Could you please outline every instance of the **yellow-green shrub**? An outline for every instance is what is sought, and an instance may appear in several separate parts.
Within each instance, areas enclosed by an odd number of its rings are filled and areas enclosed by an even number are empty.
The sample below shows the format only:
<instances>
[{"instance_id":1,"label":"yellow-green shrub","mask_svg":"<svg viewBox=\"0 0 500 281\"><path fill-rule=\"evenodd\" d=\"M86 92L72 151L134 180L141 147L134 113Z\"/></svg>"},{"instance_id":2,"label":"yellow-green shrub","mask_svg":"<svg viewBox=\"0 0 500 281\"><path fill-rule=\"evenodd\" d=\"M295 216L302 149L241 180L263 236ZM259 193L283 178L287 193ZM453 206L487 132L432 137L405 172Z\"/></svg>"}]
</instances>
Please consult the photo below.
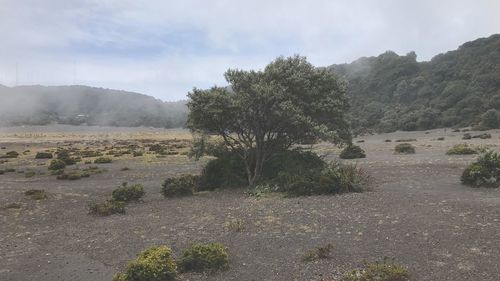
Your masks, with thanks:
<instances>
[{"instance_id":1,"label":"yellow-green shrub","mask_svg":"<svg viewBox=\"0 0 500 281\"><path fill-rule=\"evenodd\" d=\"M174 280L177 275L177 266L172 254L171 249L165 246L159 246L150 248L144 251L134 260L128 263L123 272L118 273L114 276L113 281L169 281Z\"/></svg>"},{"instance_id":2,"label":"yellow-green shrub","mask_svg":"<svg viewBox=\"0 0 500 281\"><path fill-rule=\"evenodd\" d=\"M227 251L225 246L219 243L212 243L208 244L195 244L193 245L183 253L183 256L179 264L180 268L185 272L190 271L214 271L227 269L229 265L229 260Z\"/></svg>"}]
</instances>

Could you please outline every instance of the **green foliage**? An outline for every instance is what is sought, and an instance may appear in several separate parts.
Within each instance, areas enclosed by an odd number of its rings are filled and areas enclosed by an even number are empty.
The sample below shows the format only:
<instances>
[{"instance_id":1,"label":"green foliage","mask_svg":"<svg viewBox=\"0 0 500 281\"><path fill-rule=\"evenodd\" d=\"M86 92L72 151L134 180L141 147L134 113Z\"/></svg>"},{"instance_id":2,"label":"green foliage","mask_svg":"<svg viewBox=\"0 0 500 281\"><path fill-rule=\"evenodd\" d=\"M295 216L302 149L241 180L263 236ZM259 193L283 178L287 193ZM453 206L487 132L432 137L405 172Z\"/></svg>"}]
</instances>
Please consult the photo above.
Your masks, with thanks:
<instances>
[{"instance_id":1,"label":"green foliage","mask_svg":"<svg viewBox=\"0 0 500 281\"><path fill-rule=\"evenodd\" d=\"M136 184L128 186L127 183L123 183L122 187L120 187L112 191L112 200L126 202L132 201L136 201L143 197L145 193L143 186L140 184Z\"/></svg>"},{"instance_id":2,"label":"green foliage","mask_svg":"<svg viewBox=\"0 0 500 281\"><path fill-rule=\"evenodd\" d=\"M26 171L24 174L26 178L30 178L36 175L36 172L32 171Z\"/></svg>"},{"instance_id":3,"label":"green foliage","mask_svg":"<svg viewBox=\"0 0 500 281\"><path fill-rule=\"evenodd\" d=\"M226 152L218 156L218 158L210 160L203 169L200 178L199 190L213 190L217 188L238 187L243 186L248 184L246 177L245 168L244 163L238 155Z\"/></svg>"},{"instance_id":4,"label":"green foliage","mask_svg":"<svg viewBox=\"0 0 500 281\"><path fill-rule=\"evenodd\" d=\"M108 157L100 157L94 160L94 164L100 164L111 163L112 161L112 159Z\"/></svg>"},{"instance_id":5,"label":"green foliage","mask_svg":"<svg viewBox=\"0 0 500 281\"><path fill-rule=\"evenodd\" d=\"M499 34L465 43L456 50L438 55L428 62L417 62L415 52L400 56L390 51L375 57L363 57L349 64L333 65L327 68L333 72L344 77L349 83L349 94L352 106L350 117L354 131L369 131L424 130L445 127L461 127L479 124L486 128L500 128L498 110L500 106L500 68L497 67L500 56L500 36Z\"/></svg>"},{"instance_id":6,"label":"green foliage","mask_svg":"<svg viewBox=\"0 0 500 281\"><path fill-rule=\"evenodd\" d=\"M415 152L415 147L412 145L408 143L403 143L396 145L395 148L394 147L395 153L402 154L414 154Z\"/></svg>"},{"instance_id":7,"label":"green foliage","mask_svg":"<svg viewBox=\"0 0 500 281\"><path fill-rule=\"evenodd\" d=\"M72 158L67 150L59 150L57 153L57 159L62 161L66 164L64 165L72 165L76 163L76 159Z\"/></svg>"},{"instance_id":8,"label":"green foliage","mask_svg":"<svg viewBox=\"0 0 500 281\"><path fill-rule=\"evenodd\" d=\"M354 145L350 145L346 147L345 147L340 154L339 157L343 159L350 159L365 158L366 156L365 151L359 146Z\"/></svg>"},{"instance_id":9,"label":"green foliage","mask_svg":"<svg viewBox=\"0 0 500 281\"><path fill-rule=\"evenodd\" d=\"M462 138L463 140L467 140L472 139L472 137L470 133L465 133Z\"/></svg>"},{"instance_id":10,"label":"green foliage","mask_svg":"<svg viewBox=\"0 0 500 281\"><path fill-rule=\"evenodd\" d=\"M266 160L295 144L308 144L321 139L337 142L350 142L351 138L345 116L348 106L346 94L346 85L333 74L322 68L315 68L303 57L295 56L287 58L280 57L266 66L263 71L227 70L225 77L231 87L214 87L208 90L194 89L189 95L188 107L190 111L188 118L188 126L191 130L207 134L214 134L222 137L228 150L240 156L244 164L249 186L253 187L260 179Z\"/></svg>"},{"instance_id":11,"label":"green foliage","mask_svg":"<svg viewBox=\"0 0 500 281\"><path fill-rule=\"evenodd\" d=\"M61 180L78 180L85 177L90 177L90 175L89 173L84 171L75 170L73 171L66 171L68 172L63 171L63 172L57 175L56 179Z\"/></svg>"},{"instance_id":12,"label":"green foliage","mask_svg":"<svg viewBox=\"0 0 500 281\"><path fill-rule=\"evenodd\" d=\"M183 254L183 256L179 263L180 268L185 272L194 271L213 271L224 270L229 267L229 257L225 246L219 243L211 243L209 244L195 244L190 247Z\"/></svg>"},{"instance_id":13,"label":"green foliage","mask_svg":"<svg viewBox=\"0 0 500 281\"><path fill-rule=\"evenodd\" d=\"M52 159L48 167L49 170L53 171L60 170L64 170L62 169L66 168L66 163L63 161L59 159Z\"/></svg>"},{"instance_id":14,"label":"green foliage","mask_svg":"<svg viewBox=\"0 0 500 281\"><path fill-rule=\"evenodd\" d=\"M1 158L17 158L19 155L19 153L15 151L8 151L10 152L6 152L5 155L1 156L0 157Z\"/></svg>"},{"instance_id":15,"label":"green foliage","mask_svg":"<svg viewBox=\"0 0 500 281\"><path fill-rule=\"evenodd\" d=\"M496 188L500 186L500 153L490 150L479 155L475 162L469 165L464 171L461 177L461 180L464 184L476 187L482 186L491 187L496 187Z\"/></svg>"},{"instance_id":16,"label":"green foliage","mask_svg":"<svg viewBox=\"0 0 500 281\"><path fill-rule=\"evenodd\" d=\"M390 261L385 258L383 262L379 262L369 263L365 262L363 268L353 270L345 274L342 280L345 281L409 281L409 274L406 268L400 265L394 263L394 261Z\"/></svg>"},{"instance_id":17,"label":"green foliage","mask_svg":"<svg viewBox=\"0 0 500 281\"><path fill-rule=\"evenodd\" d=\"M465 143L461 144L459 144L455 145L446 152L447 155L461 155L476 154L478 153L477 150Z\"/></svg>"},{"instance_id":18,"label":"green foliage","mask_svg":"<svg viewBox=\"0 0 500 281\"><path fill-rule=\"evenodd\" d=\"M25 195L30 197L34 200L40 200L45 199L48 197L46 192L44 191L46 190L35 189L31 189L24 192Z\"/></svg>"},{"instance_id":19,"label":"green foliage","mask_svg":"<svg viewBox=\"0 0 500 281\"><path fill-rule=\"evenodd\" d=\"M35 155L35 159L52 159L53 157L52 153L48 152L37 152L36 157Z\"/></svg>"},{"instance_id":20,"label":"green foliage","mask_svg":"<svg viewBox=\"0 0 500 281\"><path fill-rule=\"evenodd\" d=\"M144 251L134 260L128 263L124 271L115 275L112 281L175 281L177 274L177 264L172 254L172 250L165 246L159 246L150 248Z\"/></svg>"},{"instance_id":21,"label":"green foliage","mask_svg":"<svg viewBox=\"0 0 500 281\"><path fill-rule=\"evenodd\" d=\"M417 140L418 139L410 138L408 139L399 139L394 142L416 142Z\"/></svg>"},{"instance_id":22,"label":"green foliage","mask_svg":"<svg viewBox=\"0 0 500 281\"><path fill-rule=\"evenodd\" d=\"M114 214L124 214L125 212L125 203L123 202L112 200L108 200L103 203L93 203L89 204L89 213L90 215L99 216L108 216Z\"/></svg>"},{"instance_id":23,"label":"green foliage","mask_svg":"<svg viewBox=\"0 0 500 281\"><path fill-rule=\"evenodd\" d=\"M368 189L371 183L371 179L364 169L359 168L354 164L343 164L334 162L321 169L313 169L299 173L293 174L282 173L278 179L278 184L282 191L286 192L290 197L329 194L338 194L352 192L362 192Z\"/></svg>"},{"instance_id":24,"label":"green foliage","mask_svg":"<svg viewBox=\"0 0 500 281\"><path fill-rule=\"evenodd\" d=\"M184 175L179 177L168 178L163 182L161 191L164 196L168 198L175 197L180 197L193 195L197 189L199 185L200 177L193 175Z\"/></svg>"},{"instance_id":25,"label":"green foliage","mask_svg":"<svg viewBox=\"0 0 500 281\"><path fill-rule=\"evenodd\" d=\"M309 262L321 259L326 259L330 258L330 254L333 248L333 244L328 244L325 246L316 247L313 249L308 251L302 256L301 260L304 262Z\"/></svg>"}]
</instances>

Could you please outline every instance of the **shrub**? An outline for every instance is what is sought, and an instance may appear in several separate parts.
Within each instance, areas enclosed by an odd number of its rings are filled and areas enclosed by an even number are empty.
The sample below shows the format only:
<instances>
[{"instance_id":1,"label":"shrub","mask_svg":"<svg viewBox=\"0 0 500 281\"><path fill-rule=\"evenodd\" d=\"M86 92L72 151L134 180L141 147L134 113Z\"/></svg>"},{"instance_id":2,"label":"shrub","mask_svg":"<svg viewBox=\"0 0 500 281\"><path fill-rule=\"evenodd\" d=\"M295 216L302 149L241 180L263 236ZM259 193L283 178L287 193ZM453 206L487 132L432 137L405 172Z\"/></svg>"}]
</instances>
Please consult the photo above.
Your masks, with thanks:
<instances>
[{"instance_id":1,"label":"shrub","mask_svg":"<svg viewBox=\"0 0 500 281\"><path fill-rule=\"evenodd\" d=\"M243 162L237 154L225 153L216 158L211 160L206 164L201 173L199 190L213 190L217 188L236 187L243 186L247 184L245 169Z\"/></svg>"},{"instance_id":2,"label":"shrub","mask_svg":"<svg viewBox=\"0 0 500 281\"><path fill-rule=\"evenodd\" d=\"M176 262L172 255L172 250L165 246L159 246L150 248L144 251L134 260L128 263L123 272L117 274L113 277L113 281L174 281L177 275L177 267Z\"/></svg>"},{"instance_id":3,"label":"shrub","mask_svg":"<svg viewBox=\"0 0 500 281\"><path fill-rule=\"evenodd\" d=\"M188 196L193 195L196 190L198 185L199 185L199 181L200 177L193 175L183 175L183 176L172 178L167 178L162 185L162 189L161 191L164 196L169 198L172 197L177 197Z\"/></svg>"},{"instance_id":4,"label":"shrub","mask_svg":"<svg viewBox=\"0 0 500 281\"><path fill-rule=\"evenodd\" d=\"M149 151L156 152L160 152L164 150L165 148L160 144L154 144L149 147Z\"/></svg>"},{"instance_id":5,"label":"shrub","mask_svg":"<svg viewBox=\"0 0 500 281\"><path fill-rule=\"evenodd\" d=\"M391 139L387 139L383 142L392 142L392 140Z\"/></svg>"},{"instance_id":6,"label":"shrub","mask_svg":"<svg viewBox=\"0 0 500 281\"><path fill-rule=\"evenodd\" d=\"M53 157L52 153L48 152L38 152L35 157L35 159L52 159Z\"/></svg>"},{"instance_id":7,"label":"shrub","mask_svg":"<svg viewBox=\"0 0 500 281\"><path fill-rule=\"evenodd\" d=\"M86 172L75 171L71 171L69 172L63 172L59 174L56 178L56 179L61 180L77 180L82 178L83 177L90 177L90 174Z\"/></svg>"},{"instance_id":8,"label":"shrub","mask_svg":"<svg viewBox=\"0 0 500 281\"><path fill-rule=\"evenodd\" d=\"M415 152L415 147L412 145L408 143L403 143L395 146L395 152L401 154L414 154Z\"/></svg>"},{"instance_id":9,"label":"shrub","mask_svg":"<svg viewBox=\"0 0 500 281\"><path fill-rule=\"evenodd\" d=\"M1 208L0 209L18 209L22 208L22 205L20 203L12 202L14 203L9 203L4 206Z\"/></svg>"},{"instance_id":10,"label":"shrub","mask_svg":"<svg viewBox=\"0 0 500 281\"><path fill-rule=\"evenodd\" d=\"M339 156L343 159L350 159L365 158L366 156L365 151L359 146L354 145L350 145L343 149Z\"/></svg>"},{"instance_id":11,"label":"shrub","mask_svg":"<svg viewBox=\"0 0 500 281\"><path fill-rule=\"evenodd\" d=\"M472 137L470 133L465 133L462 138L464 140L468 140L472 138Z\"/></svg>"},{"instance_id":12,"label":"shrub","mask_svg":"<svg viewBox=\"0 0 500 281\"><path fill-rule=\"evenodd\" d=\"M123 202L116 201L112 200L108 200L103 203L93 203L89 204L89 213L90 215L99 216L108 216L114 214L124 214L125 212L125 203Z\"/></svg>"},{"instance_id":13,"label":"shrub","mask_svg":"<svg viewBox=\"0 0 500 281\"><path fill-rule=\"evenodd\" d=\"M470 138L474 138L487 139L490 139L492 137L491 134L487 133L482 133L484 134L475 135Z\"/></svg>"},{"instance_id":14,"label":"shrub","mask_svg":"<svg viewBox=\"0 0 500 281\"><path fill-rule=\"evenodd\" d=\"M48 169L53 171L60 170L64 170L62 169L66 168L66 163L63 161L59 159L52 159L48 167Z\"/></svg>"},{"instance_id":15,"label":"shrub","mask_svg":"<svg viewBox=\"0 0 500 281\"><path fill-rule=\"evenodd\" d=\"M235 219L225 223L225 228L230 231L239 232L243 231L245 229L245 225L243 221L239 219Z\"/></svg>"},{"instance_id":16,"label":"shrub","mask_svg":"<svg viewBox=\"0 0 500 281\"><path fill-rule=\"evenodd\" d=\"M5 154L5 155L0 157L1 158L17 158L19 155L19 153L15 151L10 151L6 153Z\"/></svg>"},{"instance_id":17,"label":"shrub","mask_svg":"<svg viewBox=\"0 0 500 281\"><path fill-rule=\"evenodd\" d=\"M413 139L409 138L411 139L399 139L394 142L416 142L417 140L418 139Z\"/></svg>"},{"instance_id":18,"label":"shrub","mask_svg":"<svg viewBox=\"0 0 500 281\"><path fill-rule=\"evenodd\" d=\"M409 280L409 274L406 268L400 265L394 263L393 261L389 262L387 258L383 262L365 263L363 267L359 269L355 269L345 274L343 278L343 281L405 281Z\"/></svg>"},{"instance_id":19,"label":"shrub","mask_svg":"<svg viewBox=\"0 0 500 281\"><path fill-rule=\"evenodd\" d=\"M359 168L354 164L349 164L333 163L322 169L310 170L306 172L295 174L285 174L280 177L281 182L279 186L283 186L283 189L290 197L329 194L337 194L351 192L361 192L369 188L372 179L369 176L364 170Z\"/></svg>"},{"instance_id":20,"label":"shrub","mask_svg":"<svg viewBox=\"0 0 500 281\"><path fill-rule=\"evenodd\" d=\"M100 157L94 160L94 164L100 164L111 163L112 161L112 159L108 157Z\"/></svg>"},{"instance_id":21,"label":"shrub","mask_svg":"<svg viewBox=\"0 0 500 281\"><path fill-rule=\"evenodd\" d=\"M62 161L67 165L72 165L76 163L76 161L75 159L70 157L69 152L66 150L59 150L57 153L57 159L58 159Z\"/></svg>"},{"instance_id":22,"label":"shrub","mask_svg":"<svg viewBox=\"0 0 500 281\"><path fill-rule=\"evenodd\" d=\"M112 191L112 199L116 201L120 201L124 202L135 201L139 200L145 194L143 186L139 184L135 184L133 185L127 186L127 183L123 183L122 187L120 187Z\"/></svg>"},{"instance_id":23,"label":"shrub","mask_svg":"<svg viewBox=\"0 0 500 281\"><path fill-rule=\"evenodd\" d=\"M133 151L133 157L138 157L143 156L143 151Z\"/></svg>"},{"instance_id":24,"label":"shrub","mask_svg":"<svg viewBox=\"0 0 500 281\"><path fill-rule=\"evenodd\" d=\"M438 137L437 140L440 141L444 141L445 139L445 137Z\"/></svg>"},{"instance_id":25,"label":"shrub","mask_svg":"<svg viewBox=\"0 0 500 281\"><path fill-rule=\"evenodd\" d=\"M332 244L328 244L325 246L317 247L313 249L306 252L303 256L301 260L304 262L309 262L320 259L326 259L330 258L330 254L332 249L333 249L333 245Z\"/></svg>"},{"instance_id":26,"label":"shrub","mask_svg":"<svg viewBox=\"0 0 500 281\"><path fill-rule=\"evenodd\" d=\"M212 271L223 270L228 268L229 264L228 254L225 246L219 243L212 243L208 244L194 244L187 250L183 254L183 256L179 264L181 269L185 272L192 271Z\"/></svg>"},{"instance_id":27,"label":"shrub","mask_svg":"<svg viewBox=\"0 0 500 281\"><path fill-rule=\"evenodd\" d=\"M477 187L481 186L494 187L499 187L500 183L500 153L496 152L490 150L483 153L478 157L476 161L471 164L466 168L462 174L461 179L462 183L468 185Z\"/></svg>"},{"instance_id":28,"label":"shrub","mask_svg":"<svg viewBox=\"0 0 500 281\"><path fill-rule=\"evenodd\" d=\"M462 155L477 154L477 151L466 143L462 144L457 144L455 145L446 152L447 155Z\"/></svg>"},{"instance_id":29,"label":"shrub","mask_svg":"<svg viewBox=\"0 0 500 281\"><path fill-rule=\"evenodd\" d=\"M23 193L27 196L29 196L33 199L36 200L40 200L45 199L48 197L45 191L46 190L33 189L31 189L26 191Z\"/></svg>"},{"instance_id":30,"label":"shrub","mask_svg":"<svg viewBox=\"0 0 500 281\"><path fill-rule=\"evenodd\" d=\"M25 175L26 178L30 178L36 175L36 172L32 171L26 171L24 175Z\"/></svg>"}]
</instances>

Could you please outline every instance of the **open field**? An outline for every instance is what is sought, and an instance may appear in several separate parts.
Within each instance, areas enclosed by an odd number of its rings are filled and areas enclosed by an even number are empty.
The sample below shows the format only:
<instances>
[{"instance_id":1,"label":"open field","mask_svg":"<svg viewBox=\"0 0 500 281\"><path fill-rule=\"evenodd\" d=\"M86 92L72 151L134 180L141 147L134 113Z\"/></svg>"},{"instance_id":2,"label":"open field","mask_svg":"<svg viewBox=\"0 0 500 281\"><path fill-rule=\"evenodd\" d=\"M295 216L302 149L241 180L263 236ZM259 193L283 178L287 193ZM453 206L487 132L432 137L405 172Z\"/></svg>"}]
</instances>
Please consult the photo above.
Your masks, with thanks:
<instances>
[{"instance_id":1,"label":"open field","mask_svg":"<svg viewBox=\"0 0 500 281\"><path fill-rule=\"evenodd\" d=\"M0 175L0 281L111 280L113 275L145 248L156 245L169 245L178 256L189 244L196 242L221 242L229 248L230 270L214 274L183 274L179 280L338 280L346 270L362 265L363 261L377 261L387 256L408 267L412 280L439 281L500 280L500 189L469 188L460 184L460 175L467 164L474 159L475 155L446 155L447 148L459 143L488 146L500 151L500 130L489 131L493 138L462 140L462 133L442 129L426 132L401 132L361 137L364 142L358 144L367 152L367 158L355 160L375 178L376 184L373 191L359 194L286 198L277 195L258 199L246 195L244 190L227 190L199 193L192 197L166 200L160 193L161 181L170 176L200 172L206 159L195 162L186 156L190 139L189 133L181 130L162 130L142 128L94 128L58 126L0 129L0 155L13 150L20 153L19 157L0 164L0 170L12 168L17 171ZM67 168L71 170L81 170L95 165L103 171L75 181L58 180L48 172L46 159L35 159L35 153L42 151L54 151L58 148L65 148L76 154L86 151L98 152L113 159L110 164L86 164L97 157L82 157L82 161ZM98 218L88 215L88 203L104 200L123 182L144 184L146 194L143 201L127 205L126 214ZM331 258L310 262L300 261L308 249L333 244ZM416 154L400 155L392 153L397 139L415 139ZM322 143L315 146L314 151L333 159L339 150L329 144ZM45 189L49 197L43 200L33 200L23 195L27 189ZM225 227L231 220L241 220L245 228L238 232ZM169 152L163 155L149 152L147 148L159 143ZM131 151L143 151L144 155L134 157Z\"/></svg>"}]
</instances>

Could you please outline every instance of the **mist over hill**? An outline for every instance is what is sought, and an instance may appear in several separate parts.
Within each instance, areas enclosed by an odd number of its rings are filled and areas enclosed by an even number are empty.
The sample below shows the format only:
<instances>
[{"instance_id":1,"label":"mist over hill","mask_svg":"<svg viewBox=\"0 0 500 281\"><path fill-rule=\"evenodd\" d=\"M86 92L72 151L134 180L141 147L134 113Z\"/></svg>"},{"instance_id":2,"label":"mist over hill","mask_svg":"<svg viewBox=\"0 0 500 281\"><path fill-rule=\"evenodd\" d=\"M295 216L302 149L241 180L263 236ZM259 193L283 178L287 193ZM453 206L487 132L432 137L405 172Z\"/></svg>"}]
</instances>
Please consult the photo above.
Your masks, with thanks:
<instances>
[{"instance_id":1,"label":"mist over hill","mask_svg":"<svg viewBox=\"0 0 500 281\"><path fill-rule=\"evenodd\" d=\"M4 126L23 125L44 125L54 123L79 125L81 124L107 126L145 126L171 128L184 126L187 114L187 108L184 101L174 102L165 102L146 95L130 92L83 86L28 86L10 87L0 86L0 125Z\"/></svg>"},{"instance_id":2,"label":"mist over hill","mask_svg":"<svg viewBox=\"0 0 500 281\"><path fill-rule=\"evenodd\" d=\"M456 50L437 55L428 62L417 62L414 51L402 56L390 51L375 57L364 57L348 64L334 65L327 67L346 79L350 85L348 91L351 101L351 122L354 130L360 132L367 131L424 130L432 128L477 125L485 129L500 127L500 37L499 34L465 43Z\"/></svg>"}]
</instances>

